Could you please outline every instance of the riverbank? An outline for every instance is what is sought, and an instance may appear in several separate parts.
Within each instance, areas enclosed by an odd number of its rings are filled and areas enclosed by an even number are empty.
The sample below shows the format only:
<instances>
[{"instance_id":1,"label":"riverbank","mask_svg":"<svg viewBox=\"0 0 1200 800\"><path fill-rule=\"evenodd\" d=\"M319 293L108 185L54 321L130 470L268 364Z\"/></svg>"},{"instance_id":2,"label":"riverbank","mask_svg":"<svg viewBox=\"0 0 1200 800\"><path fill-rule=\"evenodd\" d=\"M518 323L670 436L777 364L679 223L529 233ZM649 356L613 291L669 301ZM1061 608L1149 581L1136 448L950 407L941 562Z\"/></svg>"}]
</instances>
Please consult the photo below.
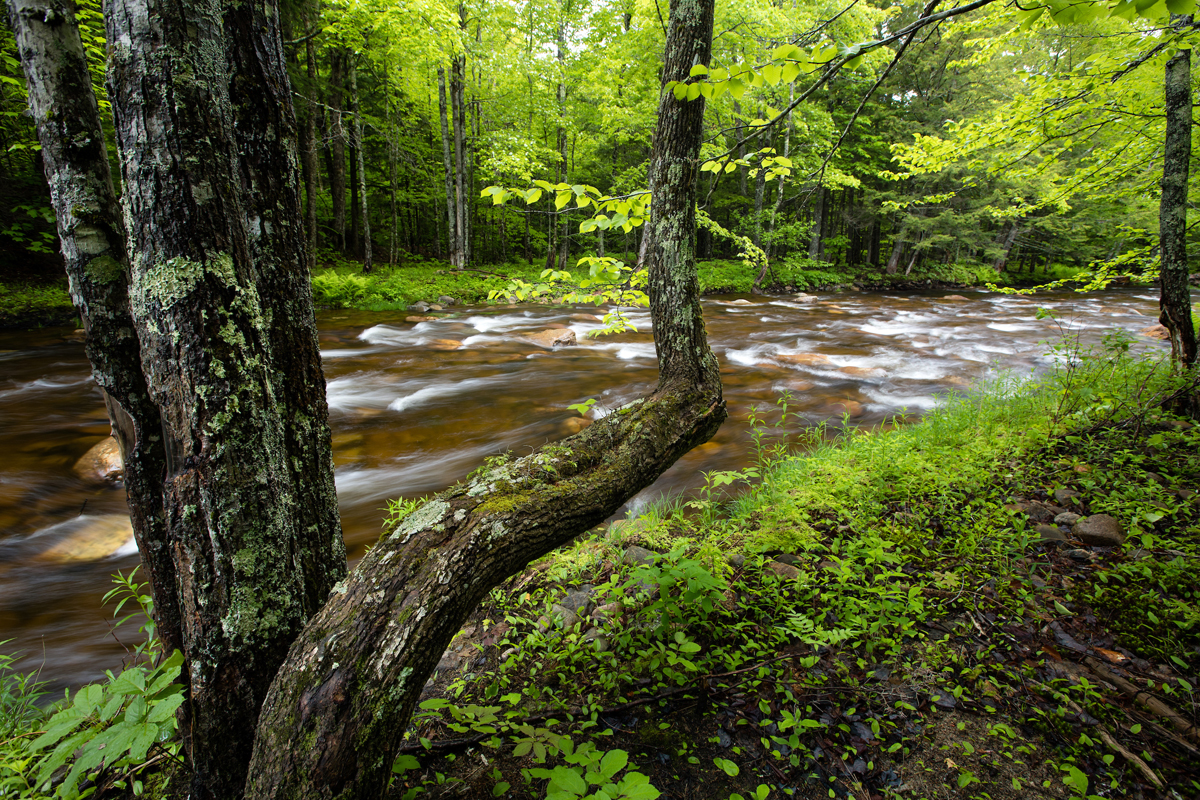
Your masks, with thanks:
<instances>
[{"instance_id":1,"label":"riverbank","mask_svg":"<svg viewBox=\"0 0 1200 800\"><path fill-rule=\"evenodd\" d=\"M450 297L462 305L485 302L490 292L503 290L514 280L537 283L544 265L504 264L477 269L453 270L447 263L423 259L395 267L381 266L364 276L360 264L324 252L321 267L313 275L314 300L319 308L375 311L402 310L421 302L441 305L439 299ZM1000 285L1030 285L1068 276L1069 272L1058 271L1040 276L998 276L990 268L940 265L908 275L885 275L841 269L807 259L785 259L771 266L760 290L767 294L851 290L887 290L962 289L982 286L991 281ZM759 270L738 260L703 260L697 263L701 292L706 295L753 292Z\"/></svg>"},{"instance_id":2,"label":"riverbank","mask_svg":"<svg viewBox=\"0 0 1200 800\"><path fill-rule=\"evenodd\" d=\"M804 457L761 454L760 470L714 474L696 500L659 503L640 516L592 533L496 590L444 655L398 779L409 791L461 780L456 796L540 797L548 779L581 795L595 763L618 765L613 780L637 773L670 798L788 797L1183 797L1200 793L1196 684L1200 660L1200 494L1200 429L1157 408L1174 388L1161 361L1130 361L1118 343L1035 384L998 384L893 431L854 431L830 442L814 430L800 437ZM730 501L720 486L744 482L750 490Z\"/></svg>"},{"instance_id":3,"label":"riverbank","mask_svg":"<svg viewBox=\"0 0 1200 800\"><path fill-rule=\"evenodd\" d=\"M0 329L24 329L71 324L78 321L79 317L72 303L64 278L61 282L0 281Z\"/></svg>"},{"instance_id":4,"label":"riverbank","mask_svg":"<svg viewBox=\"0 0 1200 800\"><path fill-rule=\"evenodd\" d=\"M1184 796L1200 791L1194 688L1200 666L1200 503L1200 428L1158 409L1174 387L1163 361L1128 357L1119 335L1097 353L1059 352L1064 368L1034 383L1002 382L946 404L917 424L830 433L770 417L757 428L755 466L712 473L694 498L654 502L632 518L591 532L494 590L443 656L396 772L395 796L543 798L550 780L574 799L610 778L626 798L979 797L1170 796L1156 781ZM23 786L23 744L46 727L43 713L19 700L28 693L8 678L0 708L0 786ZM146 756L167 764L170 741ZM782 438L802 456L772 449ZM11 796L42 797L28 786Z\"/></svg>"}]
</instances>

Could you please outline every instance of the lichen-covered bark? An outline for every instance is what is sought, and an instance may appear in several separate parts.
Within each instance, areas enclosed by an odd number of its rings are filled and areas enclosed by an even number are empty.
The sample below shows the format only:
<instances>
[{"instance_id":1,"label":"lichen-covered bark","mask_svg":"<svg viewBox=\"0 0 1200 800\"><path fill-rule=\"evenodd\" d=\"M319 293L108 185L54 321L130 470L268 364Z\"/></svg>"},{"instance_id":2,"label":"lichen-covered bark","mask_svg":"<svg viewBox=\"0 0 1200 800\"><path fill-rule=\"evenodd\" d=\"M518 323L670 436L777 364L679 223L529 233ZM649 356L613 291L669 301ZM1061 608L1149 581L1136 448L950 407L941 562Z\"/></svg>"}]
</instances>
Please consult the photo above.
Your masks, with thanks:
<instances>
[{"instance_id":1,"label":"lichen-covered bark","mask_svg":"<svg viewBox=\"0 0 1200 800\"><path fill-rule=\"evenodd\" d=\"M660 367L660 382L654 393L609 415L577 436L490 471L423 504L382 538L296 641L264 704L246 791L247 798L377 798L383 796L393 760L426 679L463 621L492 586L605 518L691 448L711 437L726 416L716 360L708 346L701 316L694 256L694 208L703 101L681 105L668 92L662 100L651 168L656 194L652 208L649 293ZM677 0L672 6L664 80L686 79L691 65L707 60L712 33L713 0Z\"/></svg>"},{"instance_id":2,"label":"lichen-covered bark","mask_svg":"<svg viewBox=\"0 0 1200 800\"><path fill-rule=\"evenodd\" d=\"M1188 369L1195 366L1197 354L1197 338L1192 321L1189 285L1189 269L1186 251L1186 228L1189 164L1191 153L1192 102L1190 95L1190 50L1180 50L1166 62L1164 80L1166 121L1160 213L1160 320L1170 333L1173 360ZM1191 17L1175 17L1172 22L1177 26L1191 24Z\"/></svg>"},{"instance_id":3,"label":"lichen-covered bark","mask_svg":"<svg viewBox=\"0 0 1200 800\"><path fill-rule=\"evenodd\" d=\"M159 412L151 400L141 369L140 351L128 305L128 271L120 211L113 188L99 114L72 5L68 0L9 0L8 11L27 81L29 106L37 125L44 170L51 192L71 294L87 332L85 348L97 383L104 391L124 461L124 479L134 532L156 603L155 614L159 637L169 650L180 646L180 621L173 561L166 544L161 481L164 459Z\"/></svg>"},{"instance_id":4,"label":"lichen-covered bark","mask_svg":"<svg viewBox=\"0 0 1200 800\"><path fill-rule=\"evenodd\" d=\"M334 501L324 394L306 274L295 149L295 127L274 2L114 0L104 8L110 46L110 93L123 174L131 281L130 306L150 395L160 411L165 460L162 504L181 606L185 663L191 689L185 735L194 769L193 798L235 797L244 781L259 707L288 646L346 568Z\"/></svg>"}]
</instances>

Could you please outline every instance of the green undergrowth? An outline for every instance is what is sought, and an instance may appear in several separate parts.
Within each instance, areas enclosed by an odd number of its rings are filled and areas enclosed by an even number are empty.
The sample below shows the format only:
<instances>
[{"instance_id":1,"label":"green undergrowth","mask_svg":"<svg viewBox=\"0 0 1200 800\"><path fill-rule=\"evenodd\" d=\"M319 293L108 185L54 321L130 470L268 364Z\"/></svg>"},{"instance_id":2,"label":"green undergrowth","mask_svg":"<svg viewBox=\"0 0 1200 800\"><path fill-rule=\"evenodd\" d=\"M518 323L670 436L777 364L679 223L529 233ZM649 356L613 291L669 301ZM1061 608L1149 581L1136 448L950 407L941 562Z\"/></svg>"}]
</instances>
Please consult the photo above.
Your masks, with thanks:
<instances>
[{"instance_id":1,"label":"green undergrowth","mask_svg":"<svg viewBox=\"0 0 1200 800\"><path fill-rule=\"evenodd\" d=\"M68 324L77 318L65 282L51 284L0 282L0 328L27 327Z\"/></svg>"},{"instance_id":2,"label":"green undergrowth","mask_svg":"<svg viewBox=\"0 0 1200 800\"><path fill-rule=\"evenodd\" d=\"M1188 493L1200 486L1200 430L1160 409L1182 386L1163 361L1128 356L1129 339L1115 334L1095 353L1060 347L1061 368L1039 379L1002 379L969 396L951 397L921 422L832 434L821 429L793 432L784 449L788 421L757 427L758 466L747 471L710 473L699 494L659 500L636 517L593 531L493 592L447 654L414 724L393 796L413 798L442 784L460 782L466 795L536 798L633 796L573 757L583 745L644 777L644 797L1073 797L1163 796L1127 756L1104 744L1101 729L1182 797L1200 792L1195 758L1132 700L1077 672L1086 655L1110 652L1130 677L1193 720L1200 637L1195 558L1200 558L1200 512ZM1021 501L1054 502L1054 490L1070 490L1074 512L1115 515L1129 536L1124 548L1100 549L1044 543Z\"/></svg>"}]
</instances>

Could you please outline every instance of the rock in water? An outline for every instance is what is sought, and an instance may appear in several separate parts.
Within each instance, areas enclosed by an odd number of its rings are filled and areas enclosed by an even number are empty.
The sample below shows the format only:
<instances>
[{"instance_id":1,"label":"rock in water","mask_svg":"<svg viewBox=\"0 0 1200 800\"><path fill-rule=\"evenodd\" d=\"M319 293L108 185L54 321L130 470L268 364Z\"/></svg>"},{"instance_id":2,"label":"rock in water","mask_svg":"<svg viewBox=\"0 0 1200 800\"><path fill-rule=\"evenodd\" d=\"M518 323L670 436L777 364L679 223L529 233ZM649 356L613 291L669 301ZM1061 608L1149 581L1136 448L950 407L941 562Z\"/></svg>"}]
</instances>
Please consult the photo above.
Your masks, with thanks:
<instances>
[{"instance_id":1,"label":"rock in water","mask_svg":"<svg viewBox=\"0 0 1200 800\"><path fill-rule=\"evenodd\" d=\"M1163 340L1168 340L1170 337L1170 331L1162 324L1157 324L1141 331L1140 334L1145 337Z\"/></svg>"},{"instance_id":2,"label":"rock in water","mask_svg":"<svg viewBox=\"0 0 1200 800\"><path fill-rule=\"evenodd\" d=\"M73 470L78 476L86 480L101 481L113 481L121 479L123 474L123 462L118 443L113 437L109 436L91 448L75 463Z\"/></svg>"},{"instance_id":3,"label":"rock in water","mask_svg":"<svg viewBox=\"0 0 1200 800\"><path fill-rule=\"evenodd\" d=\"M33 561L65 564L99 560L113 555L137 552L133 540L133 532L129 517L121 515L81 516L45 529L36 535L40 538L45 537L53 543L34 556Z\"/></svg>"},{"instance_id":4,"label":"rock in water","mask_svg":"<svg viewBox=\"0 0 1200 800\"><path fill-rule=\"evenodd\" d=\"M577 339L574 330L568 329L550 329L526 335L527 340L540 346L550 349L566 346L573 346L577 344Z\"/></svg>"},{"instance_id":5,"label":"rock in water","mask_svg":"<svg viewBox=\"0 0 1200 800\"><path fill-rule=\"evenodd\" d=\"M1073 526L1072 535L1090 546L1111 547L1119 546L1124 542L1125 536L1119 521L1110 515L1104 514L1098 514L1079 519Z\"/></svg>"},{"instance_id":6,"label":"rock in water","mask_svg":"<svg viewBox=\"0 0 1200 800\"><path fill-rule=\"evenodd\" d=\"M416 313L417 314L424 314L431 310L431 305L424 301L417 301L419 302L407 306L407 311Z\"/></svg>"},{"instance_id":7,"label":"rock in water","mask_svg":"<svg viewBox=\"0 0 1200 800\"><path fill-rule=\"evenodd\" d=\"M457 299L451 296L446 295L442 295L437 298L438 304L445 306L453 306L457 304Z\"/></svg>"}]
</instances>

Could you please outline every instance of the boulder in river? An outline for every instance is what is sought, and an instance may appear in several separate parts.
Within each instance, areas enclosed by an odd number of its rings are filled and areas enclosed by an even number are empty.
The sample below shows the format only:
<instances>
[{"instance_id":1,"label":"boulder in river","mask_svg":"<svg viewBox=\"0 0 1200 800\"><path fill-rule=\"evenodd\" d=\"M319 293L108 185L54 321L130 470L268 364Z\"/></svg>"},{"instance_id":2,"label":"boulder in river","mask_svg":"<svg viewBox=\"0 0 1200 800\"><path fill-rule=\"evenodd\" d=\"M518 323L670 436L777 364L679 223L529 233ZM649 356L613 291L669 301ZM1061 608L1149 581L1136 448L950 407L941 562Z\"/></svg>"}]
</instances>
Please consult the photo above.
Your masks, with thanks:
<instances>
[{"instance_id":1,"label":"boulder in river","mask_svg":"<svg viewBox=\"0 0 1200 800\"><path fill-rule=\"evenodd\" d=\"M80 516L46 529L38 535L53 543L32 557L38 562L66 564L99 560L123 552L135 552L132 526L128 516L115 514L100 516Z\"/></svg>"},{"instance_id":2,"label":"boulder in river","mask_svg":"<svg viewBox=\"0 0 1200 800\"><path fill-rule=\"evenodd\" d=\"M526 335L527 340L540 346L550 349L567 346L573 346L577 344L576 333L571 329L550 329Z\"/></svg>"},{"instance_id":3,"label":"boulder in river","mask_svg":"<svg viewBox=\"0 0 1200 800\"><path fill-rule=\"evenodd\" d=\"M941 298L940 299L944 301L965 301L969 299L965 297L957 294L948 295Z\"/></svg>"},{"instance_id":4,"label":"boulder in river","mask_svg":"<svg viewBox=\"0 0 1200 800\"><path fill-rule=\"evenodd\" d=\"M460 348L462 344L459 340L438 338L431 340L428 345L431 349L438 350L456 350Z\"/></svg>"},{"instance_id":5,"label":"boulder in river","mask_svg":"<svg viewBox=\"0 0 1200 800\"><path fill-rule=\"evenodd\" d=\"M845 413L852 417L860 415L863 411L863 404L854 400L845 399L836 401L830 406L833 411L838 414Z\"/></svg>"},{"instance_id":6,"label":"boulder in river","mask_svg":"<svg viewBox=\"0 0 1200 800\"><path fill-rule=\"evenodd\" d=\"M420 314L424 314L431 310L431 305L423 301L419 301L406 307L408 311Z\"/></svg>"},{"instance_id":7,"label":"boulder in river","mask_svg":"<svg viewBox=\"0 0 1200 800\"><path fill-rule=\"evenodd\" d=\"M437 303L446 306L453 306L458 303L457 299L451 296L446 295L442 295L437 298Z\"/></svg>"},{"instance_id":8,"label":"boulder in river","mask_svg":"<svg viewBox=\"0 0 1200 800\"><path fill-rule=\"evenodd\" d=\"M781 354L776 356L776 359L785 363L817 367L832 367L835 365L826 357L818 354L808 353L801 353L799 354Z\"/></svg>"},{"instance_id":9,"label":"boulder in river","mask_svg":"<svg viewBox=\"0 0 1200 800\"><path fill-rule=\"evenodd\" d=\"M405 318L405 322L413 323L417 323L435 321L440 318L435 316L421 315L411 315L406 317Z\"/></svg>"},{"instance_id":10,"label":"boulder in river","mask_svg":"<svg viewBox=\"0 0 1200 800\"><path fill-rule=\"evenodd\" d=\"M1170 337L1170 331L1162 324L1156 324L1140 331L1141 336L1162 340L1168 340Z\"/></svg>"},{"instance_id":11,"label":"boulder in river","mask_svg":"<svg viewBox=\"0 0 1200 800\"><path fill-rule=\"evenodd\" d=\"M864 378L873 378L882 377L887 374L884 370L877 368L847 366L841 368L840 371L850 376Z\"/></svg>"},{"instance_id":12,"label":"boulder in river","mask_svg":"<svg viewBox=\"0 0 1200 800\"><path fill-rule=\"evenodd\" d=\"M86 480L97 481L113 481L121 479L123 474L123 463L121 453L117 441L113 437L109 436L89 449L74 465L73 470L78 476Z\"/></svg>"}]
</instances>

